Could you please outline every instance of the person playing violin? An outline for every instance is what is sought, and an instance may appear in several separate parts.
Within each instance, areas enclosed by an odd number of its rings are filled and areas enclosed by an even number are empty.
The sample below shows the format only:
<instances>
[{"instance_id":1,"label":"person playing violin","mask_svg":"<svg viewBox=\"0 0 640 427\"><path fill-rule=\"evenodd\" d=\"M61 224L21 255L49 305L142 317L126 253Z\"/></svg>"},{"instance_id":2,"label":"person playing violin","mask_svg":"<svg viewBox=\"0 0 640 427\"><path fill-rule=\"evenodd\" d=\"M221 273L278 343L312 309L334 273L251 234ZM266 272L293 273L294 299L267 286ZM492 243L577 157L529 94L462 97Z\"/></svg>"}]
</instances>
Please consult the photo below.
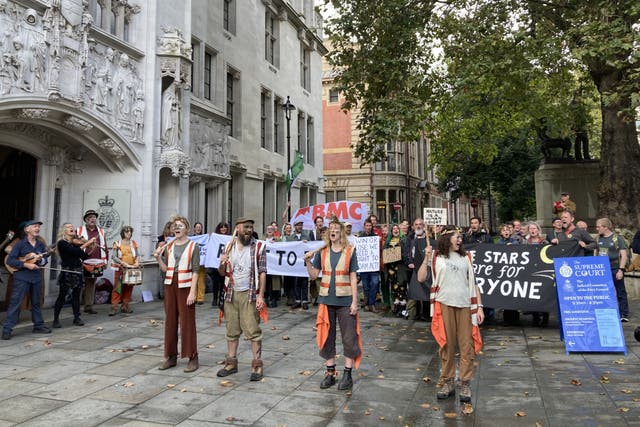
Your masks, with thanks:
<instances>
[{"instance_id":1,"label":"person playing violin","mask_svg":"<svg viewBox=\"0 0 640 427\"><path fill-rule=\"evenodd\" d=\"M68 291L71 288L71 304L74 317L73 324L77 326L83 326L84 324L80 317L80 296L84 283L82 261L89 256L84 250L91 245L95 244L95 238L87 240L82 239L75 235L75 228L73 224L69 223L64 223L61 228L58 236L57 249L61 259L61 267L63 270L58 277L59 292L54 307L54 313L53 328L61 328L62 326L59 320L59 315L65 302Z\"/></svg>"},{"instance_id":2,"label":"person playing violin","mask_svg":"<svg viewBox=\"0 0 640 427\"><path fill-rule=\"evenodd\" d=\"M8 257L7 264L17 270L14 274L13 289L3 328L2 339L7 340L11 339L13 329L19 320L21 302L27 292L30 294L32 307L31 314L33 325L32 333L50 333L51 329L45 326L41 308L41 295L42 275L39 268L47 263L47 249L39 236L42 222L33 219L25 222L24 229L25 237L14 245Z\"/></svg>"}]
</instances>

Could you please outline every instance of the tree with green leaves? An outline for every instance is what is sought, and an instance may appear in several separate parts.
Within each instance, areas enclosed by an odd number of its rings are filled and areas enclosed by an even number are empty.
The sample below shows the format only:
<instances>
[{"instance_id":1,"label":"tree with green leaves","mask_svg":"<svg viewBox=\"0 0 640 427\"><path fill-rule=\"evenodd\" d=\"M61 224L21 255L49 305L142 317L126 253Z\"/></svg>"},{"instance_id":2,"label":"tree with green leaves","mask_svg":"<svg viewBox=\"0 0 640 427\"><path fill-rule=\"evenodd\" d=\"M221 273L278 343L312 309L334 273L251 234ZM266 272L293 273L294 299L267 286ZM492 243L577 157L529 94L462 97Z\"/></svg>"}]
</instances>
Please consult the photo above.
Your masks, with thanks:
<instances>
[{"instance_id":1,"label":"tree with green leaves","mask_svg":"<svg viewBox=\"0 0 640 427\"><path fill-rule=\"evenodd\" d=\"M468 169L487 167L499 158L499 151L536 145L537 131L542 126L551 137L571 136L578 126L589 127L600 144L601 183L598 193L598 215L610 217L618 226L636 228L640 219L640 153L635 122L640 80L640 3L632 0L449 0L339 0L325 0L335 8L336 14L328 20L327 29L333 49L328 59L340 72L336 82L347 98L343 108L360 107L359 127L361 138L354 151L364 164L384 157L384 142L391 140L411 141L426 135L433 145L431 160L443 181L470 179L470 174L461 175L461 165ZM497 175L483 179L496 183Z\"/></svg>"}]
</instances>

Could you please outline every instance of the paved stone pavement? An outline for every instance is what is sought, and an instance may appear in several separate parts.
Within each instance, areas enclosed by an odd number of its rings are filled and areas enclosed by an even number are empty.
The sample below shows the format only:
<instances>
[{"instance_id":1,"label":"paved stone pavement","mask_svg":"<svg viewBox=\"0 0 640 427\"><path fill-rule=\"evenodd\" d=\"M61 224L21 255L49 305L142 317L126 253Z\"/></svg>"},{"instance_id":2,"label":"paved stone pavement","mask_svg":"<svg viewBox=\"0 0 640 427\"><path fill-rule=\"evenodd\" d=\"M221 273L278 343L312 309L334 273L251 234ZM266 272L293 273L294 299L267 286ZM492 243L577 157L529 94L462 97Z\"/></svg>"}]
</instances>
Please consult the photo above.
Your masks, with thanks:
<instances>
[{"instance_id":1,"label":"paved stone pavement","mask_svg":"<svg viewBox=\"0 0 640 427\"><path fill-rule=\"evenodd\" d=\"M163 348L163 307L160 301L133 305L134 314L107 317L108 306L99 306L100 315L85 315L86 327L72 327L69 307L64 309L63 327L46 336L32 334L27 312L11 341L0 341L0 425L42 426L155 426L168 425L191 426L240 425L273 426L345 426L349 425L406 426L449 425L482 426L609 426L640 425L640 344L633 339L634 320L624 326L629 354L566 355L555 326L544 329L527 326L528 317L523 319L524 327L485 326L483 330L485 348L477 359L478 369L473 385L472 414L463 415L457 397L438 402L434 393L440 365L427 323L408 321L382 314L360 313L365 354L351 393L318 389L324 370L315 343L315 309L291 311L285 307L270 309L270 322L264 328L265 379L261 382L249 382L251 355L249 343L241 342L238 374L222 379L215 377L225 353L224 326L216 325L217 312L207 303L196 308L201 369L193 373L183 373L187 360L180 360L177 368L159 372ZM45 310L45 319L52 320L51 310Z\"/></svg>"}]
</instances>

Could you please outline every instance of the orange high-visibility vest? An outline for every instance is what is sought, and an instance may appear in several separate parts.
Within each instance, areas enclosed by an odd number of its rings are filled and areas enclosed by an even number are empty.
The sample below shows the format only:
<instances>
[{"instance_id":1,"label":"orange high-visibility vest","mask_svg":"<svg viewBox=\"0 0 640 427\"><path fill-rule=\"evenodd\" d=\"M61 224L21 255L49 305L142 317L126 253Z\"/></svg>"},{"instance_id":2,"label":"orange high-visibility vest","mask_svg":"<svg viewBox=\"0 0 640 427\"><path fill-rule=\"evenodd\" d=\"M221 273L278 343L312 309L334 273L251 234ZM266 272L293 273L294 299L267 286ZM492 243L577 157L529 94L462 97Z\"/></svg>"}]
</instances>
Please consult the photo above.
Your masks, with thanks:
<instances>
[{"instance_id":1,"label":"orange high-visibility vest","mask_svg":"<svg viewBox=\"0 0 640 427\"><path fill-rule=\"evenodd\" d=\"M193 273L191 266L192 255L194 247L196 243L192 241L189 241L178 263L178 288L185 288L190 287ZM167 260L167 269L164 284L169 286L172 282L175 269L174 242L171 242L166 252Z\"/></svg>"},{"instance_id":2,"label":"orange high-visibility vest","mask_svg":"<svg viewBox=\"0 0 640 427\"><path fill-rule=\"evenodd\" d=\"M347 246L342 252L336 266L335 273L336 296L352 296L349 267L353 250L353 246ZM319 290L319 296L328 296L332 272L329 252L331 247L325 247L321 253L321 261L322 271L321 286Z\"/></svg>"}]
</instances>

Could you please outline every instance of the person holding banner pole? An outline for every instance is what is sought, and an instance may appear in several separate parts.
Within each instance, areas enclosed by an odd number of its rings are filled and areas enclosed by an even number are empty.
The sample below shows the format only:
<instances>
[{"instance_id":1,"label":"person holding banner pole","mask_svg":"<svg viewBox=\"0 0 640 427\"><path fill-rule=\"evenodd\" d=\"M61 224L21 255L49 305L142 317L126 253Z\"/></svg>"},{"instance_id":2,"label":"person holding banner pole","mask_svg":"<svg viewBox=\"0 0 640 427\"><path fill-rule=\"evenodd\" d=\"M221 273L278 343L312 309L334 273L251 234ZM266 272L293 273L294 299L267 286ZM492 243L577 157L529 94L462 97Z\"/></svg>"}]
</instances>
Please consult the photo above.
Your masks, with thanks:
<instances>
[{"instance_id":1,"label":"person holding banner pole","mask_svg":"<svg viewBox=\"0 0 640 427\"><path fill-rule=\"evenodd\" d=\"M482 347L482 342L478 326L483 322L484 316L480 290L476 284L471 257L462 247L462 237L456 227L447 227L438 239L436 251L431 264L433 280L430 297L432 319L431 330L440 348L438 352L442 365L437 394L437 399L445 399L455 394L456 356L456 342L459 348L459 374L460 386L459 401L464 402L471 402L470 383L474 375L474 356L479 353ZM418 269L418 281L426 280L428 273L427 262L423 262Z\"/></svg>"},{"instance_id":2,"label":"person holding banner pole","mask_svg":"<svg viewBox=\"0 0 640 427\"><path fill-rule=\"evenodd\" d=\"M309 308L308 303L309 279L305 277L295 277L290 280L293 285L293 289L295 297L295 303L292 307L292 309L297 309L301 308L306 311ZM307 230L303 230L303 220L299 220L294 222L294 232L285 240L290 241L298 241L305 242L309 241L309 235Z\"/></svg>"},{"instance_id":3,"label":"person holding banner pole","mask_svg":"<svg viewBox=\"0 0 640 427\"><path fill-rule=\"evenodd\" d=\"M324 247L318 250L306 253L304 257L306 268L310 279L315 280L322 271L321 285L319 292L319 306L316 323L317 329L317 343L320 349L320 356L325 359L326 373L320 385L320 389L327 389L335 384L337 375L335 362L337 325L340 325L345 363L343 376L338 385L338 390L348 390L353 387L352 368L358 368L362 355L358 309L357 276L358 265L356 251L347 241L344 224L334 220L330 223Z\"/></svg>"},{"instance_id":4,"label":"person holding banner pole","mask_svg":"<svg viewBox=\"0 0 640 427\"><path fill-rule=\"evenodd\" d=\"M367 272L361 272L360 277L362 282L365 306L364 307L365 311L376 312L376 299L378 290L380 283L380 276L379 271L369 271ZM381 243L378 247L382 247L382 238L374 232L372 220L369 218L364 221L364 230L359 235L359 237L370 237L377 236Z\"/></svg>"}]
</instances>

